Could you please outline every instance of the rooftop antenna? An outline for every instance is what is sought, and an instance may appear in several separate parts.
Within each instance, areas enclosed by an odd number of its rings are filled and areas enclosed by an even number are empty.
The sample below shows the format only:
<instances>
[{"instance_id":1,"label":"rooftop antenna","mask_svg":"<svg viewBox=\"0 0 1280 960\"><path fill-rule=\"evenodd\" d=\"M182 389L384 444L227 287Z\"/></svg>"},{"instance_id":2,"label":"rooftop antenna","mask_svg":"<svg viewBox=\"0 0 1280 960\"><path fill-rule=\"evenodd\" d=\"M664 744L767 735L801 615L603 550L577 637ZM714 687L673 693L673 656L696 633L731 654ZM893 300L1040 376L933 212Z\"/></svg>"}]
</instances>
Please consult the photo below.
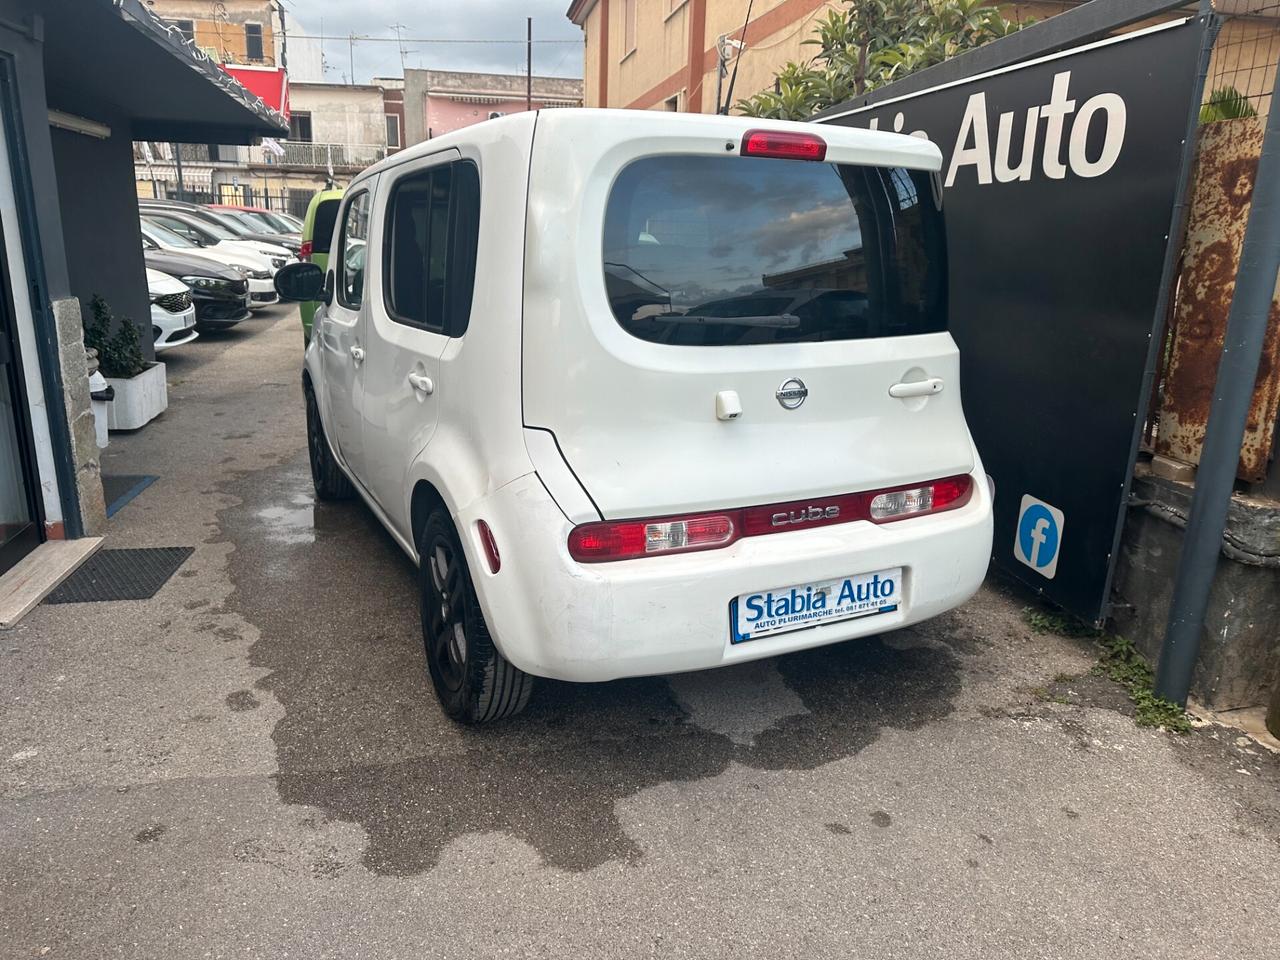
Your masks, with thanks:
<instances>
[{"instance_id":1,"label":"rooftop antenna","mask_svg":"<svg viewBox=\"0 0 1280 960\"><path fill-rule=\"evenodd\" d=\"M405 57L406 51L403 45L401 34L401 29L407 29L406 25L396 22L389 27L394 30L396 35L399 52L401 67L401 74L403 79L405 71Z\"/></svg>"}]
</instances>

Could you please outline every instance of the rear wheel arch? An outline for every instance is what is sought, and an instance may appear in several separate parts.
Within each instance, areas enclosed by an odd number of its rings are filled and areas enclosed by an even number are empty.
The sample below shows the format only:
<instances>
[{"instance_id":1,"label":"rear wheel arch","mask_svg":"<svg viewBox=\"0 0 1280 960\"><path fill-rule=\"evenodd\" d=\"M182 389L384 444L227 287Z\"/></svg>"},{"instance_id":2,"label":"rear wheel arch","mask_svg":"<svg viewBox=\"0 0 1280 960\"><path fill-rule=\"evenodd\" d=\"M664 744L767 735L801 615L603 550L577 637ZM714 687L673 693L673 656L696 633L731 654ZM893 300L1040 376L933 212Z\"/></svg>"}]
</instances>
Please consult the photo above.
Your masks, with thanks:
<instances>
[{"instance_id":1,"label":"rear wheel arch","mask_svg":"<svg viewBox=\"0 0 1280 960\"><path fill-rule=\"evenodd\" d=\"M441 507L452 515L447 503L437 487L430 480L422 479L417 481L411 494L410 513L411 534L416 548L418 539L427 519L435 508Z\"/></svg>"}]
</instances>

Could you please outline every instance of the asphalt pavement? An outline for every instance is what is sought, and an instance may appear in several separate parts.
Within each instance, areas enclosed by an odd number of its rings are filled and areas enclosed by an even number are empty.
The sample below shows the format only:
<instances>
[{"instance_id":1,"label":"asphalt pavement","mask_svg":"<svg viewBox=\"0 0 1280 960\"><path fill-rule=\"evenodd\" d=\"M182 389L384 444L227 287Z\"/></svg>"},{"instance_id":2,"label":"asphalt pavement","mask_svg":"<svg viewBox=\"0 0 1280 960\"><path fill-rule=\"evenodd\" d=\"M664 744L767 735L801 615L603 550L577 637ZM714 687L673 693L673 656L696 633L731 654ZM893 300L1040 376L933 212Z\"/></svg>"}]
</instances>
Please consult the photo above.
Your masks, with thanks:
<instances>
[{"instance_id":1,"label":"asphalt pavement","mask_svg":"<svg viewBox=\"0 0 1280 960\"><path fill-rule=\"evenodd\" d=\"M441 716L423 669L413 566L360 503L316 504L310 486L299 375L302 341L296 310L277 306L234 329L167 353L170 410L136 435L113 435L103 470L160 478L110 520L107 547L194 546L194 554L152 600L40 606L0 642L0 958L803 957L807 958L1264 957L1280 953L1280 762L1227 727L1204 726L1185 736L1136 727L1120 689L1088 673L1097 655L1086 641L1031 632L1021 614L1029 598L994 582L962 609L913 630L721 671L593 685L541 684L527 713L490 729L462 729Z\"/></svg>"}]
</instances>

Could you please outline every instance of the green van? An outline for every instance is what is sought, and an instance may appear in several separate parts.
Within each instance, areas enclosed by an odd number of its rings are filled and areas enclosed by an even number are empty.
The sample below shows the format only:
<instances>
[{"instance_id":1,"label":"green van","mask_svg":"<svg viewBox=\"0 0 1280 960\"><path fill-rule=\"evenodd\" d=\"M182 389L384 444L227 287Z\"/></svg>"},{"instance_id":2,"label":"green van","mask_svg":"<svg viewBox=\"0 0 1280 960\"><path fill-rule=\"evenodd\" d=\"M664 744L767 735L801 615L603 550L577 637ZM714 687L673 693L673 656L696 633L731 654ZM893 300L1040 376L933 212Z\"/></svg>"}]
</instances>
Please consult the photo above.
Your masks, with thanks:
<instances>
[{"instance_id":1,"label":"green van","mask_svg":"<svg viewBox=\"0 0 1280 960\"><path fill-rule=\"evenodd\" d=\"M310 201L303 224L301 249L298 260L314 262L325 272L327 267L334 225L344 192L341 188L318 191ZM304 336L304 345L309 343L314 315L319 301L304 301L299 304Z\"/></svg>"}]
</instances>

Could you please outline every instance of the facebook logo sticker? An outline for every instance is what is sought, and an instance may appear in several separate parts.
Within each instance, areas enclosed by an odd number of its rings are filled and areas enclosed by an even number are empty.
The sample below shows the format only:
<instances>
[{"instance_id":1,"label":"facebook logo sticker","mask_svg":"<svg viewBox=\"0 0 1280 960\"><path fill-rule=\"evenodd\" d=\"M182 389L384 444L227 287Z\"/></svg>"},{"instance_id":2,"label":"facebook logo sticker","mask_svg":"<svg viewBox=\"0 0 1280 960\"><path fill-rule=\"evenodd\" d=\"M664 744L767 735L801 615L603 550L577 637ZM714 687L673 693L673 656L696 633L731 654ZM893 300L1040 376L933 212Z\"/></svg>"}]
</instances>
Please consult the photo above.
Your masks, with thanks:
<instances>
[{"instance_id":1,"label":"facebook logo sticker","mask_svg":"<svg viewBox=\"0 0 1280 960\"><path fill-rule=\"evenodd\" d=\"M1052 579L1056 574L1064 521L1064 515L1062 511L1029 495L1023 495L1015 537L1014 552L1015 558L1048 579Z\"/></svg>"}]
</instances>

